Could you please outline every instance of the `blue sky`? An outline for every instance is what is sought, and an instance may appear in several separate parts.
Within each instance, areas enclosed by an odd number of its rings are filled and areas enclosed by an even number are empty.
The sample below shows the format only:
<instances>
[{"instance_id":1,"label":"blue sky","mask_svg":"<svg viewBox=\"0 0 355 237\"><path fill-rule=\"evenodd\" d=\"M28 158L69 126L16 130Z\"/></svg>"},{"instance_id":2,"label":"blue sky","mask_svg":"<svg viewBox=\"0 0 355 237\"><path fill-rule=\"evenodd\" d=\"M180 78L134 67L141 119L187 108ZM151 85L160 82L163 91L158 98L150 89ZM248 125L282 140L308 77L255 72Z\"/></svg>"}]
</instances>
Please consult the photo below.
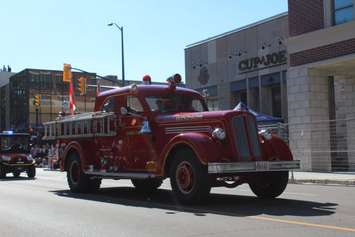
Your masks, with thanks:
<instances>
[{"instance_id":1,"label":"blue sky","mask_svg":"<svg viewBox=\"0 0 355 237\"><path fill-rule=\"evenodd\" d=\"M103 75L118 75L121 79L121 60L120 31L116 28L106 26L113 21L124 27L125 61L126 79L140 80L144 74L149 74L154 81L163 81L169 76L177 72L181 73L184 78L184 49L187 45L207 38L283 12L287 11L287 0L270 0L266 1L256 0L199 0L193 1L181 0L177 1L159 0L95 0L28 0L0 0L0 20L1 24L0 45L0 65L10 65L15 73L26 68L37 68L61 70L63 63L69 63L76 67Z\"/></svg>"}]
</instances>

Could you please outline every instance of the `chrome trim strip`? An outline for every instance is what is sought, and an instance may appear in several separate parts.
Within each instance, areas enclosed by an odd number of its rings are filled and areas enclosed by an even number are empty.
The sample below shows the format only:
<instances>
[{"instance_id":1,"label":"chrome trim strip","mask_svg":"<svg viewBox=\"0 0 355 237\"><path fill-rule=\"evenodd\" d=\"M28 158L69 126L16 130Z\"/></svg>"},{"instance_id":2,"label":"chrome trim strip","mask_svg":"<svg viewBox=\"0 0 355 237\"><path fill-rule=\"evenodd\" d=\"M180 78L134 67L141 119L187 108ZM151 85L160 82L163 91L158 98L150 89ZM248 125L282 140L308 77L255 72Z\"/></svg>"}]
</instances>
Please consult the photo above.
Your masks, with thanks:
<instances>
[{"instance_id":1,"label":"chrome trim strip","mask_svg":"<svg viewBox=\"0 0 355 237\"><path fill-rule=\"evenodd\" d=\"M292 161L266 161L244 162L222 163L208 163L208 173L211 174L234 173L247 172L254 172L277 171L284 171L296 169L300 169L300 162L299 160L296 160Z\"/></svg>"},{"instance_id":2,"label":"chrome trim strip","mask_svg":"<svg viewBox=\"0 0 355 237\"><path fill-rule=\"evenodd\" d=\"M156 175L149 173L143 173L125 172L109 172L91 171L85 171L85 174L96 176L110 177L115 178L129 179L133 178L138 179L143 179L152 178L156 177Z\"/></svg>"},{"instance_id":3,"label":"chrome trim strip","mask_svg":"<svg viewBox=\"0 0 355 237\"><path fill-rule=\"evenodd\" d=\"M13 167L18 167L27 166L31 166L35 164L35 163L34 159L31 163L10 163L0 162L2 165Z\"/></svg>"},{"instance_id":4,"label":"chrome trim strip","mask_svg":"<svg viewBox=\"0 0 355 237\"><path fill-rule=\"evenodd\" d=\"M212 128L209 126L184 126L180 127L170 127L164 128L167 130L183 129L194 128Z\"/></svg>"},{"instance_id":5,"label":"chrome trim strip","mask_svg":"<svg viewBox=\"0 0 355 237\"><path fill-rule=\"evenodd\" d=\"M165 128L165 133L168 134L178 133L189 132L209 132L213 129L209 126L187 126L183 127L171 127Z\"/></svg>"}]
</instances>

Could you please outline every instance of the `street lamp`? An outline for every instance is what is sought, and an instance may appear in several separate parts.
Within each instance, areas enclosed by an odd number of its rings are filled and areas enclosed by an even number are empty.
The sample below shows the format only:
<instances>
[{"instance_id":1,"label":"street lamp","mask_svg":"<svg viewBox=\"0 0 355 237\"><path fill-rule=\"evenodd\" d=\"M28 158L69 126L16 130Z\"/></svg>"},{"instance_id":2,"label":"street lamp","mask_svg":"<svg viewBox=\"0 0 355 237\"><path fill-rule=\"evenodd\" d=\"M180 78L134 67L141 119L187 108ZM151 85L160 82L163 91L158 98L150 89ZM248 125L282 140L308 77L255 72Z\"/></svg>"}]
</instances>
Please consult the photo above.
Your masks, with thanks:
<instances>
[{"instance_id":1,"label":"street lamp","mask_svg":"<svg viewBox=\"0 0 355 237\"><path fill-rule=\"evenodd\" d=\"M121 40L122 56L122 86L126 85L125 84L125 79L124 62L124 52L123 35L123 26L119 26L114 22L110 23L109 22L108 26L113 26L113 25L117 27L121 32Z\"/></svg>"}]
</instances>

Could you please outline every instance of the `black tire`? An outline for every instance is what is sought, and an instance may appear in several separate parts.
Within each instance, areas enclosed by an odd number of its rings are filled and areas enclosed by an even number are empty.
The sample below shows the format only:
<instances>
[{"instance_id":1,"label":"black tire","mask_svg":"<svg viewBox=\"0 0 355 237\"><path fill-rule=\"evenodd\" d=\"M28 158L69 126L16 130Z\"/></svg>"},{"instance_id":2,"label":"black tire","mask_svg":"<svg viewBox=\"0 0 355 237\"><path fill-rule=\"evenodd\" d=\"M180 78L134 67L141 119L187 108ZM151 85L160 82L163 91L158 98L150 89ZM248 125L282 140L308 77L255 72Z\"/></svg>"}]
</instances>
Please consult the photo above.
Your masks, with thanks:
<instances>
[{"instance_id":1,"label":"black tire","mask_svg":"<svg viewBox=\"0 0 355 237\"><path fill-rule=\"evenodd\" d=\"M164 181L160 178L152 178L148 179L132 179L131 181L137 190L137 191L149 193L150 192L156 191L161 185L163 182Z\"/></svg>"},{"instance_id":2,"label":"black tire","mask_svg":"<svg viewBox=\"0 0 355 237\"><path fill-rule=\"evenodd\" d=\"M102 180L101 178L97 178L93 179L89 179L89 192L93 193L97 192L100 188Z\"/></svg>"},{"instance_id":3,"label":"black tire","mask_svg":"<svg viewBox=\"0 0 355 237\"><path fill-rule=\"evenodd\" d=\"M17 178L19 177L21 172L17 170L15 171L13 171L13 175L16 179Z\"/></svg>"},{"instance_id":4,"label":"black tire","mask_svg":"<svg viewBox=\"0 0 355 237\"><path fill-rule=\"evenodd\" d=\"M282 194L286 188L288 181L289 174L288 171L280 171L278 172L270 172L258 174L253 179L253 181L249 183L249 185L254 194L260 198L275 198Z\"/></svg>"},{"instance_id":5,"label":"black tire","mask_svg":"<svg viewBox=\"0 0 355 237\"><path fill-rule=\"evenodd\" d=\"M79 157L76 153L72 153L68 158L67 177L67 181L71 192L78 193L87 193L96 192L100 187L101 183L101 179L96 178L91 180L90 176L84 173L81 166L81 162Z\"/></svg>"},{"instance_id":6,"label":"black tire","mask_svg":"<svg viewBox=\"0 0 355 237\"><path fill-rule=\"evenodd\" d=\"M27 170L27 176L30 178L34 178L36 175L36 169L35 165L30 166Z\"/></svg>"},{"instance_id":7,"label":"black tire","mask_svg":"<svg viewBox=\"0 0 355 237\"><path fill-rule=\"evenodd\" d=\"M0 178L6 178L6 173L5 166L4 168L1 164L0 167Z\"/></svg>"},{"instance_id":8,"label":"black tire","mask_svg":"<svg viewBox=\"0 0 355 237\"><path fill-rule=\"evenodd\" d=\"M210 193L211 187L209 180L208 174L207 167L201 164L194 153L188 149L182 149L184 150L179 150L173 158L174 159L171 164L169 172L170 180L173 192L179 202L186 204L192 204L204 202Z\"/></svg>"}]
</instances>

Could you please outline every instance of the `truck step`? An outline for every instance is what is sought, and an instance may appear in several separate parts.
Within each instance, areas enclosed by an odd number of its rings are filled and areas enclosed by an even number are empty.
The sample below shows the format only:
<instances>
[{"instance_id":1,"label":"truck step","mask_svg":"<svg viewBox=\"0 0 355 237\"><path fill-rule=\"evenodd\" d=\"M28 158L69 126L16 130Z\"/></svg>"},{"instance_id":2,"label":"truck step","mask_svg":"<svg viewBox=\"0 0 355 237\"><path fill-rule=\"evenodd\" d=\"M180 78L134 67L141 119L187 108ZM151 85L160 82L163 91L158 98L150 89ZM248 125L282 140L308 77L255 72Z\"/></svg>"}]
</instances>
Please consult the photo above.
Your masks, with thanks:
<instances>
[{"instance_id":1,"label":"truck step","mask_svg":"<svg viewBox=\"0 0 355 237\"><path fill-rule=\"evenodd\" d=\"M84 173L89 175L96 176L100 176L110 178L132 179L143 179L154 178L157 176L151 173L147 173L139 172L141 173L135 172L109 172L91 171L87 171Z\"/></svg>"}]
</instances>

